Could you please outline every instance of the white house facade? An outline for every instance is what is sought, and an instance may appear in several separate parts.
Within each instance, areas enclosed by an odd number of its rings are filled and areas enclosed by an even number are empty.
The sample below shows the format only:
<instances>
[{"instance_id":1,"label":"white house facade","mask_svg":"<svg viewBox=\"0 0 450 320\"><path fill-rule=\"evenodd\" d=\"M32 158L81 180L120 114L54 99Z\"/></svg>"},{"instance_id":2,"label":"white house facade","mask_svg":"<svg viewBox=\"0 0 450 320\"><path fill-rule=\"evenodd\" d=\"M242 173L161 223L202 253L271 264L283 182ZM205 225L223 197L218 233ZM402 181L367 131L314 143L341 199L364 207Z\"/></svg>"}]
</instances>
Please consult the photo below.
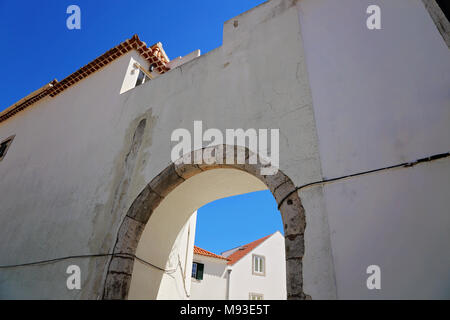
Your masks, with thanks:
<instances>
[{"instance_id":1,"label":"white house facade","mask_svg":"<svg viewBox=\"0 0 450 320\"><path fill-rule=\"evenodd\" d=\"M222 253L220 256L195 246L194 250L191 295L191 299L263 300L283 300L287 298L286 285L285 245L283 235L278 231L273 234Z\"/></svg>"},{"instance_id":2,"label":"white house facade","mask_svg":"<svg viewBox=\"0 0 450 320\"><path fill-rule=\"evenodd\" d=\"M228 260L224 257L215 254L195 246L194 249L194 254L192 262L191 285L191 289L190 300L227 300L228 298L227 292L228 288Z\"/></svg>"}]
</instances>

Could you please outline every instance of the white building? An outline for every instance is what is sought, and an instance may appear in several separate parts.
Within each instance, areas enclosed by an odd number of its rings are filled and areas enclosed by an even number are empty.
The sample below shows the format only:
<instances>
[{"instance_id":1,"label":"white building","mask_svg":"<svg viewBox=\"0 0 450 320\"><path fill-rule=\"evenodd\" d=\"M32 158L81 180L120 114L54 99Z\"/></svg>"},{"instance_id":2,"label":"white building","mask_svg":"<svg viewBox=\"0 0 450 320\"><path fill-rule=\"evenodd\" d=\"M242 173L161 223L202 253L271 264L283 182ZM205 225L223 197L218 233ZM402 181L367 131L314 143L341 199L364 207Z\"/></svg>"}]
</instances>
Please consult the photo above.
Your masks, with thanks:
<instances>
[{"instance_id":1,"label":"white building","mask_svg":"<svg viewBox=\"0 0 450 320\"><path fill-rule=\"evenodd\" d=\"M226 251L220 256L195 246L194 248L193 267L192 272L191 299L264 300L283 300L287 298L286 287L285 245L283 235L278 231L270 235L241 246Z\"/></svg>"},{"instance_id":2,"label":"white building","mask_svg":"<svg viewBox=\"0 0 450 320\"><path fill-rule=\"evenodd\" d=\"M126 299L187 298L189 268L186 257L171 254L185 231L184 227L194 211L209 202L229 196L269 189L277 202L284 223L288 299L450 299L450 138L450 25L434 0L271 0L224 23L222 46L199 57L197 53L170 62L160 44L149 47L136 36L125 41L62 80L49 83L0 113L0 299ZM197 120L203 120L206 129L279 129L280 170L276 176L261 176L258 165L224 165L199 146L192 151L210 156L208 163L181 166L171 161L173 131L182 128L192 129ZM69 265L78 265L81 271L81 290L70 290L66 284ZM368 6L381 6L381 29L367 29ZM381 288L367 287L368 271L375 264L381 271ZM11 60L24 75L28 66ZM67 51L65 60L78 52Z\"/></svg>"},{"instance_id":3,"label":"white building","mask_svg":"<svg viewBox=\"0 0 450 320\"><path fill-rule=\"evenodd\" d=\"M228 259L198 247L194 245L192 265L190 300L227 300L228 280L229 280L228 275Z\"/></svg>"}]
</instances>

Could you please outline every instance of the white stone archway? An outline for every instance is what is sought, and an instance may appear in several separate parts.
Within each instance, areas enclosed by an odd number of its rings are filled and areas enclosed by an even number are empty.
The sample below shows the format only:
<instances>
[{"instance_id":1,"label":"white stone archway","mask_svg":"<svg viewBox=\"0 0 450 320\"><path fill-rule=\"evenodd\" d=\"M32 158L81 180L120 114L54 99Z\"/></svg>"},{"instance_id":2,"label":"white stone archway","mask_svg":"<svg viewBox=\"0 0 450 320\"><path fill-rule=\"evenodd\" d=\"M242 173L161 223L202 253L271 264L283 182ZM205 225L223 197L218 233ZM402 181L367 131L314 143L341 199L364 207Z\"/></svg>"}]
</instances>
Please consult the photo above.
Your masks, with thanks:
<instances>
[{"instance_id":1,"label":"white stone archway","mask_svg":"<svg viewBox=\"0 0 450 320\"><path fill-rule=\"evenodd\" d=\"M302 260L304 252L304 241L305 221L304 210L293 183L282 171L272 176L260 176L261 164L223 164L223 159L217 159L216 152L207 148L193 152L205 152L215 158L202 165L184 164L180 161L170 165L149 183L134 201L120 227L104 285L103 299L124 299L142 296L141 286L146 288L145 298L156 298L164 273L163 269L171 251L173 243L179 231L194 210L207 203L228 196L266 189L270 189L279 206L284 226L286 249L287 287L288 299L302 299L307 298L303 292ZM159 268L144 268L146 259L142 256L151 257L152 263L163 267ZM249 151L245 148L246 158L249 159ZM235 151L242 147L234 147ZM191 193L194 189L196 194ZM130 286L132 289L130 297Z\"/></svg>"}]
</instances>

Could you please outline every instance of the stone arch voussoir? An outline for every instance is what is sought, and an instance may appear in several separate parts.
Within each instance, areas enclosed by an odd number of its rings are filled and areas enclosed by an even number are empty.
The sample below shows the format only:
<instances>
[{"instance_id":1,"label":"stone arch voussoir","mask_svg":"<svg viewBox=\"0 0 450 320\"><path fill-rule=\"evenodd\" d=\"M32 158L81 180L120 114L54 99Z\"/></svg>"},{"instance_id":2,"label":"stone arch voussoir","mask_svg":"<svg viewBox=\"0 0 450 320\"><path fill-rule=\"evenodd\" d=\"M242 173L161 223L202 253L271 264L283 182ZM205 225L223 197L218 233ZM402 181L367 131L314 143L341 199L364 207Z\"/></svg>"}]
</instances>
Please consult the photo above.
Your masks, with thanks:
<instances>
[{"instance_id":1,"label":"stone arch voussoir","mask_svg":"<svg viewBox=\"0 0 450 320\"><path fill-rule=\"evenodd\" d=\"M151 215L167 195L179 185L188 179L202 172L219 168L230 168L244 171L255 176L265 183L275 198L281 213L284 227L285 237L287 287L288 299L304 299L308 297L303 293L303 270L302 261L304 253L304 233L306 225L304 209L295 186L289 177L279 170L274 175L261 175L261 170L264 166L259 160L256 165L249 163L250 156L257 156L245 147L237 146L218 145L193 151L168 166L149 183L134 200L120 226L104 283L103 299L127 299L129 291L136 251L140 238ZM202 163L196 164L192 162L196 159L203 159ZM241 157L239 164L237 156L239 151ZM242 164L242 158L246 159Z\"/></svg>"}]
</instances>

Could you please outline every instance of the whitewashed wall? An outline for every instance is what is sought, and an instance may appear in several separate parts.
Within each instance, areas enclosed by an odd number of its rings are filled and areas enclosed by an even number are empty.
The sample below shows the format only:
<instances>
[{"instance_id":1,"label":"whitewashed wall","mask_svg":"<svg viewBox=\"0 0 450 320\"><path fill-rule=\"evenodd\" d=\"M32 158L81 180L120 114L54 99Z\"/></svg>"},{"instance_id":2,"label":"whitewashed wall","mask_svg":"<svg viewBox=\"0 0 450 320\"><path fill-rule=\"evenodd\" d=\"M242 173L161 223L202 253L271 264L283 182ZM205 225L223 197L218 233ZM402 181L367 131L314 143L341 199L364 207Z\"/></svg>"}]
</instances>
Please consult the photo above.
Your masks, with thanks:
<instances>
[{"instance_id":1,"label":"whitewashed wall","mask_svg":"<svg viewBox=\"0 0 450 320\"><path fill-rule=\"evenodd\" d=\"M172 269L176 271L167 274L162 279L158 292L157 299L161 299L165 300L172 299L189 299L191 292L191 279L192 267L193 251L195 239L196 225L197 212L194 212L187 222L178 234L170 254L169 262L173 262L165 265L166 269ZM145 297L145 294L135 291L130 291L129 299Z\"/></svg>"},{"instance_id":2,"label":"whitewashed wall","mask_svg":"<svg viewBox=\"0 0 450 320\"><path fill-rule=\"evenodd\" d=\"M73 256L108 253L114 244L121 213L116 210L128 206L126 197L117 194L124 174L123 161L128 151L137 122L123 121L128 96L119 94L131 57L147 68L148 63L133 51L112 62L105 68L97 72L53 98L46 98L0 124L0 139L15 134L15 138L0 166L0 224L1 228L0 265L12 265ZM101 283L107 259L106 257L61 260L53 264L4 269L0 270L0 298L30 298L55 299L93 298L101 295ZM68 290L66 286L66 268L73 264L79 265L81 269L82 290Z\"/></svg>"},{"instance_id":3,"label":"whitewashed wall","mask_svg":"<svg viewBox=\"0 0 450 320\"><path fill-rule=\"evenodd\" d=\"M230 300L249 300L249 293L254 293L263 294L264 300L285 300L287 296L286 289L286 267L285 258L284 237L280 232L276 232L240 260L230 267L232 270L230 280ZM265 276L253 275L252 264L252 258L253 254L260 255L265 257Z\"/></svg>"},{"instance_id":4,"label":"whitewashed wall","mask_svg":"<svg viewBox=\"0 0 450 320\"><path fill-rule=\"evenodd\" d=\"M228 268L227 261L194 254L193 261L194 262L204 263L204 269L203 280L199 280L192 278L191 291L191 300L226 300L227 280L227 270Z\"/></svg>"},{"instance_id":5,"label":"whitewashed wall","mask_svg":"<svg viewBox=\"0 0 450 320\"><path fill-rule=\"evenodd\" d=\"M450 52L420 0L341 0L303 0L298 3L299 15L317 126L323 176L328 179L407 162L450 151ZM306 212L321 208L328 213L319 221L328 221L338 298L450 298L450 227L449 202L450 162L449 158L389 172L367 175L302 191ZM366 25L366 9L371 3L381 7L381 30L367 30ZM366 267L373 264L381 267L381 290L368 290L366 286ZM319 298L325 291L320 292L306 279L305 291ZM321 262L307 251L305 272L308 272L308 261ZM309 217L309 226L314 225L317 219ZM314 197L318 193L323 193L323 201Z\"/></svg>"}]
</instances>

